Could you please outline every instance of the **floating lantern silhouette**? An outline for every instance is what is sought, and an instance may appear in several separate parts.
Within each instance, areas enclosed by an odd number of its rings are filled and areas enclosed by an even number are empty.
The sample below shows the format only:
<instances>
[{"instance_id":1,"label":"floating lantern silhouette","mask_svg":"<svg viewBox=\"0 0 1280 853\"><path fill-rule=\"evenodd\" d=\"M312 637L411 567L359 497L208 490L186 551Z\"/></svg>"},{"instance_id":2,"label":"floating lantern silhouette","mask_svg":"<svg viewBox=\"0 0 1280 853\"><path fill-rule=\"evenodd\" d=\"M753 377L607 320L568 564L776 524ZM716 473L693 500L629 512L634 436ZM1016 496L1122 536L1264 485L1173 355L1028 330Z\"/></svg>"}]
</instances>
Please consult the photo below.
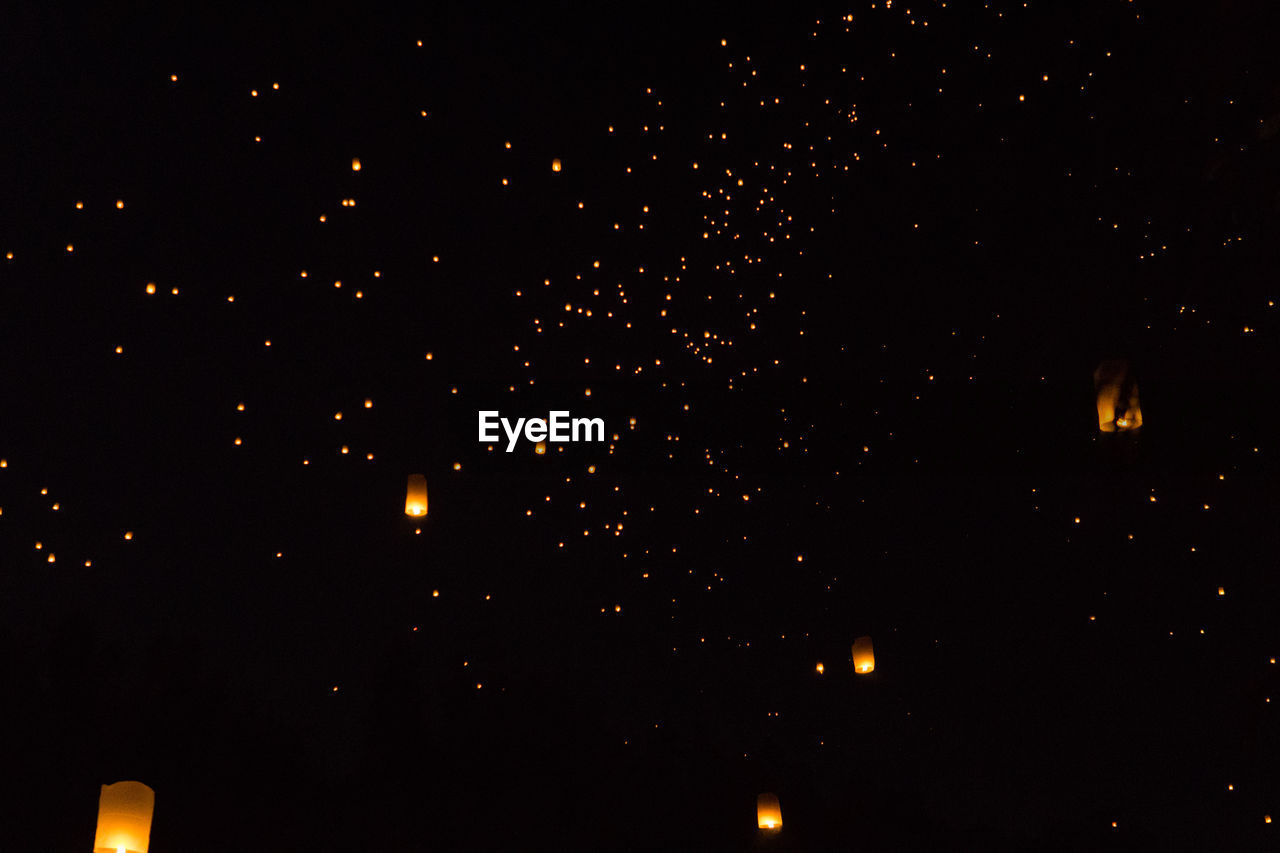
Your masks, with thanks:
<instances>
[{"instance_id":1,"label":"floating lantern silhouette","mask_svg":"<svg viewBox=\"0 0 1280 853\"><path fill-rule=\"evenodd\" d=\"M1132 431L1140 428L1143 422L1139 404L1138 389L1127 360L1104 360L1094 372L1094 380L1097 397L1097 410L1100 432Z\"/></svg>"},{"instance_id":2,"label":"floating lantern silhouette","mask_svg":"<svg viewBox=\"0 0 1280 853\"><path fill-rule=\"evenodd\" d=\"M122 781L101 787L97 827L94 845L94 853L147 853L154 807L155 792L148 786L136 781Z\"/></svg>"},{"instance_id":3,"label":"floating lantern silhouette","mask_svg":"<svg viewBox=\"0 0 1280 853\"><path fill-rule=\"evenodd\" d=\"M758 828L765 830L777 830L781 828L782 824L780 805L777 796L771 793L760 793L757 798L757 806Z\"/></svg>"},{"instance_id":4,"label":"floating lantern silhouette","mask_svg":"<svg viewBox=\"0 0 1280 853\"><path fill-rule=\"evenodd\" d=\"M423 474L411 474L408 479L405 508L405 515L412 517L426 516L428 509L428 501L426 479Z\"/></svg>"},{"instance_id":5,"label":"floating lantern silhouette","mask_svg":"<svg viewBox=\"0 0 1280 853\"><path fill-rule=\"evenodd\" d=\"M560 158L555 158L552 160L551 167L553 172L560 172L562 168L562 164Z\"/></svg>"},{"instance_id":6,"label":"floating lantern silhouette","mask_svg":"<svg viewBox=\"0 0 1280 853\"><path fill-rule=\"evenodd\" d=\"M872 640L870 636L863 636L856 639L852 646L852 659L855 671L859 674L868 674L874 670L875 664Z\"/></svg>"},{"instance_id":7,"label":"floating lantern silhouette","mask_svg":"<svg viewBox=\"0 0 1280 853\"><path fill-rule=\"evenodd\" d=\"M535 453L539 455L544 455L546 452L547 446L545 441L540 441L535 444Z\"/></svg>"}]
</instances>

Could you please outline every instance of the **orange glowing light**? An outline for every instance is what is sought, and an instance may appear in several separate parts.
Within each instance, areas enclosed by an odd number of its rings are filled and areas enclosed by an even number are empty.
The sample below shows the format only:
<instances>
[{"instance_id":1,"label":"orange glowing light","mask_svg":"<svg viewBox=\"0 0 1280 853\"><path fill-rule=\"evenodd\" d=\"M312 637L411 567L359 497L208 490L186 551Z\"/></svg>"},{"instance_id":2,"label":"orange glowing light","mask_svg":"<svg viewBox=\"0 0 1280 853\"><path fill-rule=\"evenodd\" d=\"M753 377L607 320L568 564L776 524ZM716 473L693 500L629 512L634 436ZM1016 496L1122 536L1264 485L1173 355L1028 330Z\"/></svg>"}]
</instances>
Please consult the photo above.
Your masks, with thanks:
<instances>
[{"instance_id":1,"label":"orange glowing light","mask_svg":"<svg viewBox=\"0 0 1280 853\"><path fill-rule=\"evenodd\" d=\"M758 828L765 830L777 830L781 828L782 824L780 805L777 796L771 793L763 793L757 796L757 806Z\"/></svg>"},{"instance_id":2,"label":"orange glowing light","mask_svg":"<svg viewBox=\"0 0 1280 853\"><path fill-rule=\"evenodd\" d=\"M145 784L134 781L123 781L108 785L102 785L100 794L98 818L94 847L95 853L148 853L149 841L155 798L154 791Z\"/></svg>"},{"instance_id":3,"label":"orange glowing light","mask_svg":"<svg viewBox=\"0 0 1280 853\"><path fill-rule=\"evenodd\" d=\"M406 495L405 514L411 517L417 517L426 516L428 509L428 503L426 479L423 474L413 474L409 476Z\"/></svg>"},{"instance_id":4,"label":"orange glowing light","mask_svg":"<svg viewBox=\"0 0 1280 853\"><path fill-rule=\"evenodd\" d=\"M863 636L856 639L852 646L852 659L855 672L861 675L871 673L875 667L874 651L871 637Z\"/></svg>"}]
</instances>

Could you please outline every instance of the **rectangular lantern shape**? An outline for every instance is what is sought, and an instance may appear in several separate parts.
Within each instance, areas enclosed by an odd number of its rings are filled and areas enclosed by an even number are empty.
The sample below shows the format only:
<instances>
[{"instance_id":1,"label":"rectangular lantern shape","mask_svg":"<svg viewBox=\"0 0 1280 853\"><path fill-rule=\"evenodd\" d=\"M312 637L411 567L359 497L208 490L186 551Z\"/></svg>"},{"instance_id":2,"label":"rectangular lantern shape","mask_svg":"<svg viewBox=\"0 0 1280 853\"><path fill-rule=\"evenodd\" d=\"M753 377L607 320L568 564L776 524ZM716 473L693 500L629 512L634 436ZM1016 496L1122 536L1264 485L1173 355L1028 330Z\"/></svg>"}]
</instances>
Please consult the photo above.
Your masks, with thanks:
<instances>
[{"instance_id":1,"label":"rectangular lantern shape","mask_svg":"<svg viewBox=\"0 0 1280 853\"><path fill-rule=\"evenodd\" d=\"M427 488L425 475L420 474L412 474L408 479L405 508L405 515L412 517L420 517L427 515L428 505Z\"/></svg>"},{"instance_id":2,"label":"rectangular lantern shape","mask_svg":"<svg viewBox=\"0 0 1280 853\"><path fill-rule=\"evenodd\" d=\"M780 806L777 796L771 793L760 793L757 798L758 828L768 830L781 829L782 823Z\"/></svg>"},{"instance_id":3,"label":"rectangular lantern shape","mask_svg":"<svg viewBox=\"0 0 1280 853\"><path fill-rule=\"evenodd\" d=\"M1143 426L1136 382L1126 360L1104 360L1094 372L1094 379L1097 398L1097 410L1100 432L1114 432L1135 430Z\"/></svg>"},{"instance_id":4,"label":"rectangular lantern shape","mask_svg":"<svg viewBox=\"0 0 1280 853\"><path fill-rule=\"evenodd\" d=\"M859 674L868 674L874 670L875 664L872 640L869 636L863 636L856 639L852 645L852 659L855 672Z\"/></svg>"},{"instance_id":5,"label":"rectangular lantern shape","mask_svg":"<svg viewBox=\"0 0 1280 853\"><path fill-rule=\"evenodd\" d=\"M154 791L147 785L134 781L122 781L101 787L97 828L94 845L94 853L147 853L154 806Z\"/></svg>"}]
</instances>

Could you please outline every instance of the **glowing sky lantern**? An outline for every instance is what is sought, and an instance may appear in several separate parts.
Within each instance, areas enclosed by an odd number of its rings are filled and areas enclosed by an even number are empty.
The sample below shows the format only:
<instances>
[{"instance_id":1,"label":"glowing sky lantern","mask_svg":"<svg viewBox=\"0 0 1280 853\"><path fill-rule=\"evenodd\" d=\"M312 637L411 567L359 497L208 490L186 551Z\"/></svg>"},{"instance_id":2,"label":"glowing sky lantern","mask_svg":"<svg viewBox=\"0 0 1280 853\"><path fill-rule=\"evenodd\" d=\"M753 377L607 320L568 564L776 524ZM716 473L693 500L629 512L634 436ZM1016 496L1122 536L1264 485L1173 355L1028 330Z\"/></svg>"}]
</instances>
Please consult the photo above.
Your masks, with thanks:
<instances>
[{"instance_id":1,"label":"glowing sky lantern","mask_svg":"<svg viewBox=\"0 0 1280 853\"><path fill-rule=\"evenodd\" d=\"M546 441L540 441L535 444L535 453L539 455L544 455L546 452Z\"/></svg>"},{"instance_id":2,"label":"glowing sky lantern","mask_svg":"<svg viewBox=\"0 0 1280 853\"><path fill-rule=\"evenodd\" d=\"M874 670L875 664L872 640L869 636L861 636L856 639L852 646L852 659L855 671L859 674L868 674Z\"/></svg>"},{"instance_id":3,"label":"glowing sky lantern","mask_svg":"<svg viewBox=\"0 0 1280 853\"><path fill-rule=\"evenodd\" d=\"M97 828L94 845L94 853L147 853L155 799L154 791L147 785L134 781L122 781L101 787Z\"/></svg>"},{"instance_id":4,"label":"glowing sky lantern","mask_svg":"<svg viewBox=\"0 0 1280 853\"><path fill-rule=\"evenodd\" d=\"M361 162L359 158L353 158L351 162L351 167L352 171L360 171L362 167Z\"/></svg>"},{"instance_id":5,"label":"glowing sky lantern","mask_svg":"<svg viewBox=\"0 0 1280 853\"><path fill-rule=\"evenodd\" d=\"M763 830L777 830L781 828L782 824L780 805L777 796L771 793L760 793L757 798L757 809L758 827Z\"/></svg>"},{"instance_id":6,"label":"glowing sky lantern","mask_svg":"<svg viewBox=\"0 0 1280 853\"><path fill-rule=\"evenodd\" d=\"M560 158L553 158L551 166L553 172L560 172L562 168L562 164Z\"/></svg>"},{"instance_id":7,"label":"glowing sky lantern","mask_svg":"<svg viewBox=\"0 0 1280 853\"><path fill-rule=\"evenodd\" d=\"M1102 361L1094 373L1094 380L1097 397L1097 410L1100 432L1135 431L1142 426L1142 417L1139 405L1138 388L1127 361L1119 359Z\"/></svg>"},{"instance_id":8,"label":"glowing sky lantern","mask_svg":"<svg viewBox=\"0 0 1280 853\"><path fill-rule=\"evenodd\" d=\"M405 515L412 517L426 516L428 509L428 501L426 479L423 474L411 474L408 479L405 508Z\"/></svg>"}]
</instances>

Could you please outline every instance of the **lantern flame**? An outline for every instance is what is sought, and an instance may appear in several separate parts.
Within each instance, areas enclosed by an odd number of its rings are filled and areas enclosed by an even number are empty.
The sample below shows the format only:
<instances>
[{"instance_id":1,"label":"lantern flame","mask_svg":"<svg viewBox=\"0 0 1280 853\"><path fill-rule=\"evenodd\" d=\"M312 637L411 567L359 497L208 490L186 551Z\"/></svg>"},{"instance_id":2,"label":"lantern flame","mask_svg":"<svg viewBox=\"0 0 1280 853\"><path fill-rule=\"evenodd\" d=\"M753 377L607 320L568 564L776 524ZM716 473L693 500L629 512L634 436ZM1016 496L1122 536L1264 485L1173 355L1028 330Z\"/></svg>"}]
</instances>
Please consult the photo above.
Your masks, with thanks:
<instances>
[{"instance_id":1,"label":"lantern flame","mask_svg":"<svg viewBox=\"0 0 1280 853\"><path fill-rule=\"evenodd\" d=\"M427 515L428 507L427 487L425 476L421 474L411 474L408 479L405 508L405 515L412 517L421 517Z\"/></svg>"},{"instance_id":2,"label":"lantern flame","mask_svg":"<svg viewBox=\"0 0 1280 853\"><path fill-rule=\"evenodd\" d=\"M155 799L154 791L147 785L134 781L123 781L101 787L97 827L94 847L95 853L147 853Z\"/></svg>"},{"instance_id":3,"label":"lantern flame","mask_svg":"<svg viewBox=\"0 0 1280 853\"><path fill-rule=\"evenodd\" d=\"M855 670L858 674L868 674L874 670L875 664L872 640L870 636L863 636L856 639L852 646L852 659Z\"/></svg>"},{"instance_id":4,"label":"lantern flame","mask_svg":"<svg viewBox=\"0 0 1280 853\"><path fill-rule=\"evenodd\" d=\"M757 806L758 828L765 830L776 830L782 826L782 820L779 801L775 794L763 793L757 797Z\"/></svg>"},{"instance_id":5,"label":"lantern flame","mask_svg":"<svg viewBox=\"0 0 1280 853\"><path fill-rule=\"evenodd\" d=\"M1097 398L1097 410L1100 432L1130 431L1139 429L1143 422L1139 403L1138 388L1127 361L1117 359L1103 361L1094 373L1094 379Z\"/></svg>"}]
</instances>

